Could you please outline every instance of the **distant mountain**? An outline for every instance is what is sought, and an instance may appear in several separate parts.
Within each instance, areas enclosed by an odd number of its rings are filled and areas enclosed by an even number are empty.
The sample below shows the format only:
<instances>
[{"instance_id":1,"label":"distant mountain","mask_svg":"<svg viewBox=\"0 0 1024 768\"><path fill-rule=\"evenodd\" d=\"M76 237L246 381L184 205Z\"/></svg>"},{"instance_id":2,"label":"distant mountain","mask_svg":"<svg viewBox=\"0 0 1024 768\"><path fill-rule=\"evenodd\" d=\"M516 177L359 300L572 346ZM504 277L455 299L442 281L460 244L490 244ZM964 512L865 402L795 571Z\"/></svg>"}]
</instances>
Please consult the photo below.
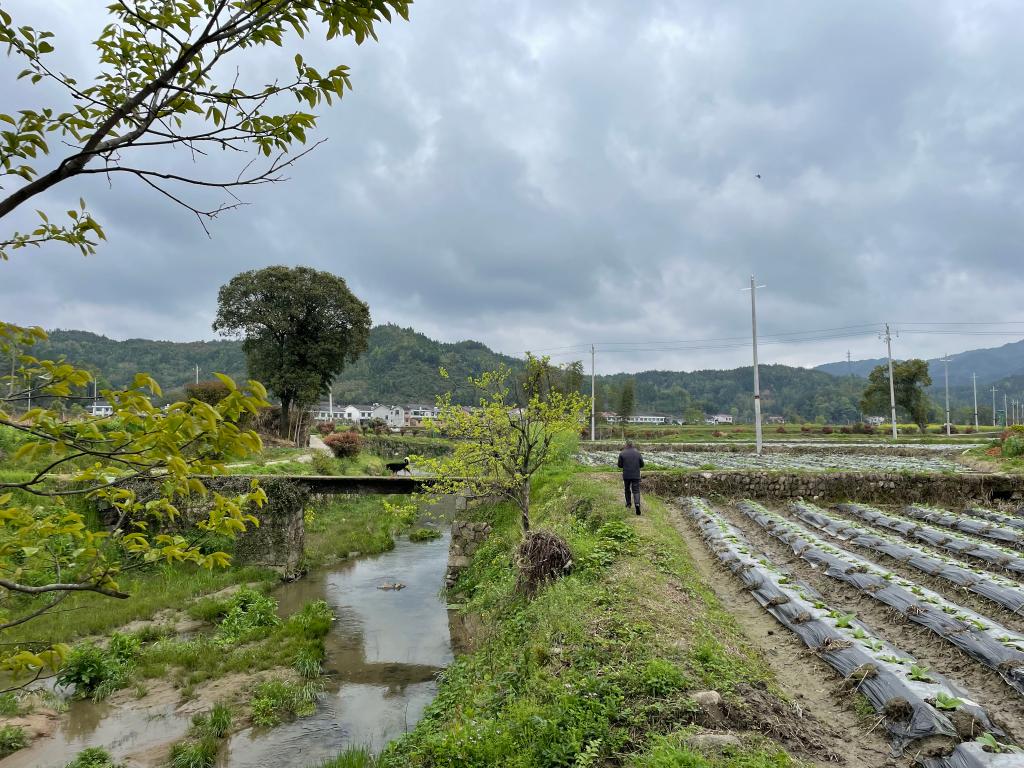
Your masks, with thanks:
<instances>
[{"instance_id":1,"label":"distant mountain","mask_svg":"<svg viewBox=\"0 0 1024 768\"><path fill-rule=\"evenodd\" d=\"M1024 375L1024 339L998 347L973 350L950 355L949 378L951 388L971 384L971 374L976 372L979 386L986 384L990 386L997 380L1009 377ZM845 361L829 363L818 366L814 369L839 377L852 376L866 378L873 368L886 362L885 357L866 360L856 360L849 364ZM944 364L939 359L930 359L929 363L933 379L939 385L942 381Z\"/></svg>"}]
</instances>

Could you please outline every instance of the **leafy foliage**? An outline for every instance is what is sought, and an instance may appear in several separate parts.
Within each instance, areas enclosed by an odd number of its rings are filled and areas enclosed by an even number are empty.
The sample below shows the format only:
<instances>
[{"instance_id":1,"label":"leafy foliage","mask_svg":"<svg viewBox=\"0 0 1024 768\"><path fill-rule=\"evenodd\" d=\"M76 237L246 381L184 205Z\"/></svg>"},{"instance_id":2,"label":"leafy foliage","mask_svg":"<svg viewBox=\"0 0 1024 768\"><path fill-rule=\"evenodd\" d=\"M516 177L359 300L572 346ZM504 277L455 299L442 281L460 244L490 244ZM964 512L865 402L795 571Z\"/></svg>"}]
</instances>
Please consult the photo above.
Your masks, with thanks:
<instances>
[{"instance_id":1,"label":"leafy foliage","mask_svg":"<svg viewBox=\"0 0 1024 768\"><path fill-rule=\"evenodd\" d=\"M213 328L224 335L244 338L243 346L251 373L268 386L281 400L281 437L289 436L289 408L294 404L303 408L315 402L347 364L357 358L366 348L370 320L369 307L351 292L343 278L306 267L275 266L241 273L221 288L218 295L218 312Z\"/></svg>"},{"instance_id":2,"label":"leafy foliage","mask_svg":"<svg viewBox=\"0 0 1024 768\"><path fill-rule=\"evenodd\" d=\"M230 600L229 607L217 630L215 642L221 645L227 645L250 640L265 635L268 629L278 625L280 621L276 613L277 604L275 600L265 594L249 588L241 588Z\"/></svg>"},{"instance_id":3,"label":"leafy foliage","mask_svg":"<svg viewBox=\"0 0 1024 768\"><path fill-rule=\"evenodd\" d=\"M256 686L251 703L253 724L262 727L271 727L287 719L312 714L321 688L317 683L294 683L282 680L269 680Z\"/></svg>"},{"instance_id":4,"label":"leafy foliage","mask_svg":"<svg viewBox=\"0 0 1024 768\"><path fill-rule=\"evenodd\" d=\"M438 399L439 415L436 423L443 433L457 441L451 455L439 457L416 457L416 463L439 479L431 491L439 494L465 492L477 495L499 495L514 503L520 511L523 531L530 529L530 479L556 456L555 441L561 436L577 434L590 405L579 393L561 388L557 369L553 369L548 358L538 358L528 355L522 377L513 378L510 369L503 367L472 380L479 397L479 408L470 411L453 404L451 392Z\"/></svg>"},{"instance_id":5,"label":"leafy foliage","mask_svg":"<svg viewBox=\"0 0 1024 768\"><path fill-rule=\"evenodd\" d=\"M255 484L236 496L209 492L196 475L222 472L224 458L243 457L262 448L258 435L237 425L242 416L266 406L264 389L254 381L242 390L227 376L221 379L231 393L218 404L176 402L161 410L151 400L161 392L153 378L139 373L127 388L101 392L114 410L113 417L64 420L56 407L37 407L15 416L11 411L32 396L62 400L92 381L92 375L67 363L42 360L24 353L45 336L42 330L0 323L0 356L17 355L18 364L10 381L11 394L0 398L0 433L16 432L19 446L11 459L27 469L20 477L0 480L0 632L31 621L58 606L70 593L86 591L117 598L128 598L116 581L123 568L158 562L189 562L205 568L226 567L231 557L221 550L206 551L203 544L218 537L233 537L258 521L250 510L265 503L265 493ZM41 676L56 671L68 649L56 637L51 643L10 644L0 654L0 667L17 675ZM208 510L194 522L194 531L164 532L181 517L179 505L204 499ZM89 505L105 505L111 526L107 528L89 522ZM145 500L137 493L138 481L148 481Z\"/></svg>"},{"instance_id":6,"label":"leafy foliage","mask_svg":"<svg viewBox=\"0 0 1024 768\"><path fill-rule=\"evenodd\" d=\"M362 444L362 440L359 434L354 432L341 432L327 435L323 440L324 444L330 449L336 458L351 458L359 455Z\"/></svg>"},{"instance_id":7,"label":"leafy foliage","mask_svg":"<svg viewBox=\"0 0 1024 768\"><path fill-rule=\"evenodd\" d=\"M115 763L111 755L104 749L97 747L90 747L81 751L65 768L120 768L120 764Z\"/></svg>"},{"instance_id":8,"label":"leafy foliage","mask_svg":"<svg viewBox=\"0 0 1024 768\"><path fill-rule=\"evenodd\" d=\"M932 383L927 362L919 359L893 362L894 391L897 410L901 409L923 431L927 428L930 404L926 390ZM861 398L861 409L867 413L888 413L890 409L890 398L888 368L887 364L877 366L868 377L868 383Z\"/></svg>"},{"instance_id":9,"label":"leafy foliage","mask_svg":"<svg viewBox=\"0 0 1024 768\"><path fill-rule=\"evenodd\" d=\"M23 728L19 726L9 724L0 727L0 759L19 750L28 745L28 738Z\"/></svg>"},{"instance_id":10,"label":"leafy foliage","mask_svg":"<svg viewBox=\"0 0 1024 768\"><path fill-rule=\"evenodd\" d=\"M191 211L203 222L239 204L237 196L208 208L186 201L182 190L218 189L223 190L281 180L281 172L298 158L288 153L305 143L317 120L310 110L341 97L352 86L348 68L342 64L320 70L295 53L293 74L247 89L253 73L245 66L254 48L287 46L320 27L328 39L349 35L358 43L376 36L376 25L396 14L408 19L410 0L305 0L246 3L185 0L124 0L106 5L109 18L93 42L98 58L98 70L82 78L66 74L53 64L54 34L13 19L10 13L0 8L0 41L25 67L17 77L67 94L75 106L63 112L47 107L22 109L0 116L6 127L0 136L0 167L5 195L0 201L0 219L43 192L73 177L94 174L132 177ZM0 260L7 258L10 250L62 241L90 254L105 234L82 201L57 222L40 210L37 228L0 238ZM203 158L215 149L257 155L244 163L239 174L216 180L146 163L155 146L184 146L194 158ZM60 147L68 150L48 168L37 168L35 163Z\"/></svg>"}]
</instances>

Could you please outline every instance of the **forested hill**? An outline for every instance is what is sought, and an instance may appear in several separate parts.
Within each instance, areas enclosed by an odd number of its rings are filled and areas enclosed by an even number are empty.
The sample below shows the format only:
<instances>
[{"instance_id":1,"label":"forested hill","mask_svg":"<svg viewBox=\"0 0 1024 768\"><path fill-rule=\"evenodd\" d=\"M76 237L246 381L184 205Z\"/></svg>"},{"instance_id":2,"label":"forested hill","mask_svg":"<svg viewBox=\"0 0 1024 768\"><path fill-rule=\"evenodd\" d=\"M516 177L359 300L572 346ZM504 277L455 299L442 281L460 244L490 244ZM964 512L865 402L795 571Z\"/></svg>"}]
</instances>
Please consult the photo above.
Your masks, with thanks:
<instances>
[{"instance_id":1,"label":"forested hill","mask_svg":"<svg viewBox=\"0 0 1024 768\"><path fill-rule=\"evenodd\" d=\"M515 365L515 359L494 352L479 342L440 343L412 330L382 324L371 329L367 351L337 379L334 390L338 400L362 403L423 400L432 403L437 393L451 389L457 398L470 402L466 378L504 363ZM199 365L201 378L209 380L214 372L224 373L239 381L248 378L244 353L239 341L175 342L134 339L118 341L86 331L53 330L48 341L35 346L32 352L35 357L51 359L61 357L98 373L102 385L124 386L139 370L151 374L169 394L179 394L184 385L195 380L195 365ZM443 366L451 377L445 383L438 372Z\"/></svg>"},{"instance_id":2,"label":"forested hill","mask_svg":"<svg viewBox=\"0 0 1024 768\"><path fill-rule=\"evenodd\" d=\"M474 400L465 379L503 363L516 367L518 360L494 352L480 342L441 343L410 329L384 324L371 330L367 352L337 379L334 389L336 401L357 403L433 401L436 395L451 388L458 402L470 403ZM195 365L199 365L201 378L209 379L216 370L241 381L247 378L245 359L239 341L217 341L181 343L138 339L118 341L84 331L56 330L33 352L38 357L54 358L62 356L99 374L103 385L124 385L138 370L152 374L170 396L180 396L181 387L195 378ZM651 371L598 377L599 407L616 411L623 383L630 378L636 379L636 412L652 412L699 417L700 413L730 413L745 419L752 417L752 373L749 367L726 371L709 370L694 372ZM858 417L857 402L863 382L852 382L817 371L783 366L762 366L761 375L765 414L805 419L849 420ZM445 382L438 372L442 366L451 374Z\"/></svg>"},{"instance_id":3,"label":"forested hill","mask_svg":"<svg viewBox=\"0 0 1024 768\"><path fill-rule=\"evenodd\" d=\"M645 410L675 415L686 415L688 421L699 418L701 413L726 413L747 421L753 418L752 390L753 384L752 368L748 366L731 370L705 370L692 372L648 371L632 374L617 374L599 378L600 404L609 410L615 410L623 384L631 377L635 382L637 412ZM781 365L763 365L759 368L763 414L783 416L789 420L824 420L838 423L860 418L858 403L864 381L838 378L822 372Z\"/></svg>"}]
</instances>

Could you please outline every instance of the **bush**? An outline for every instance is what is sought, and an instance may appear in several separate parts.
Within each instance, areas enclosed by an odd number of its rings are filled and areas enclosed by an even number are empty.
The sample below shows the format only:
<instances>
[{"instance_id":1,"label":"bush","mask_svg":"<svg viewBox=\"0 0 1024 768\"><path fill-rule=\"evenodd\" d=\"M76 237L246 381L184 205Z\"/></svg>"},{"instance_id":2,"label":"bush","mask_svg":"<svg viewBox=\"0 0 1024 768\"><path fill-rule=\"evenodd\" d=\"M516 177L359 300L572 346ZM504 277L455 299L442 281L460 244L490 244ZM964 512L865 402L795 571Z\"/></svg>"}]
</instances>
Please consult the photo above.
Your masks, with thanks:
<instances>
[{"instance_id":1,"label":"bush","mask_svg":"<svg viewBox=\"0 0 1024 768\"><path fill-rule=\"evenodd\" d=\"M230 390L225 384L218 380L211 380L185 385L185 392L188 397L214 406L230 394Z\"/></svg>"},{"instance_id":2,"label":"bush","mask_svg":"<svg viewBox=\"0 0 1024 768\"><path fill-rule=\"evenodd\" d=\"M340 458L353 458L359 455L362 447L362 441L360 435L355 432L349 432L331 433L324 438L324 442L331 450L335 457Z\"/></svg>"},{"instance_id":3,"label":"bush","mask_svg":"<svg viewBox=\"0 0 1024 768\"><path fill-rule=\"evenodd\" d=\"M437 539L441 537L442 533L436 529L423 527L412 530L408 535L409 540L415 542L420 542Z\"/></svg>"},{"instance_id":4,"label":"bush","mask_svg":"<svg viewBox=\"0 0 1024 768\"><path fill-rule=\"evenodd\" d=\"M831 434L834 432L833 427L828 425L824 425L821 430L822 434L827 434L825 435Z\"/></svg>"},{"instance_id":5,"label":"bush","mask_svg":"<svg viewBox=\"0 0 1024 768\"><path fill-rule=\"evenodd\" d=\"M0 728L0 759L25 747L28 743L28 739L23 728L11 725L6 725Z\"/></svg>"},{"instance_id":6,"label":"bush","mask_svg":"<svg viewBox=\"0 0 1024 768\"><path fill-rule=\"evenodd\" d=\"M776 433L782 434L786 434L787 432L785 425L781 425L776 428Z\"/></svg>"},{"instance_id":7,"label":"bush","mask_svg":"<svg viewBox=\"0 0 1024 768\"><path fill-rule=\"evenodd\" d=\"M214 640L218 645L224 645L247 641L265 635L268 629L279 624L280 620L276 614L277 604L275 600L260 592L249 588L242 588L231 598L228 611L221 622Z\"/></svg>"},{"instance_id":8,"label":"bush","mask_svg":"<svg viewBox=\"0 0 1024 768\"><path fill-rule=\"evenodd\" d=\"M1004 457L1013 458L1024 455L1024 437L1017 435L1012 435L1003 442L1002 449L1002 454Z\"/></svg>"},{"instance_id":9,"label":"bush","mask_svg":"<svg viewBox=\"0 0 1024 768\"><path fill-rule=\"evenodd\" d=\"M115 763L110 754L104 749L96 747L90 747L79 752L77 756L64 767L67 768L122 768L121 764Z\"/></svg>"},{"instance_id":10,"label":"bush","mask_svg":"<svg viewBox=\"0 0 1024 768\"><path fill-rule=\"evenodd\" d=\"M16 695L12 692L0 694L0 716L7 717L14 717L21 713L21 705Z\"/></svg>"},{"instance_id":11,"label":"bush","mask_svg":"<svg viewBox=\"0 0 1024 768\"><path fill-rule=\"evenodd\" d=\"M335 421L322 421L316 423L316 428L321 436L325 436L334 433L337 426Z\"/></svg>"},{"instance_id":12,"label":"bush","mask_svg":"<svg viewBox=\"0 0 1024 768\"><path fill-rule=\"evenodd\" d=\"M317 475L334 475L338 474L339 468L335 460L323 452L315 451L312 456L311 465Z\"/></svg>"},{"instance_id":13,"label":"bush","mask_svg":"<svg viewBox=\"0 0 1024 768\"><path fill-rule=\"evenodd\" d=\"M73 648L56 678L57 684L63 686L74 685L76 698L92 697L98 701L126 684L135 657L118 656L116 648L105 650L91 643L83 643ZM111 641L112 647L115 643L113 636Z\"/></svg>"},{"instance_id":14,"label":"bush","mask_svg":"<svg viewBox=\"0 0 1024 768\"><path fill-rule=\"evenodd\" d=\"M215 767L219 745L218 739L208 736L204 736L198 740L181 742L172 746L170 768L211 768Z\"/></svg>"},{"instance_id":15,"label":"bush","mask_svg":"<svg viewBox=\"0 0 1024 768\"><path fill-rule=\"evenodd\" d=\"M856 434L872 435L875 433L875 429L874 425L861 422L853 425L852 432Z\"/></svg>"},{"instance_id":16,"label":"bush","mask_svg":"<svg viewBox=\"0 0 1024 768\"><path fill-rule=\"evenodd\" d=\"M840 427L840 433L843 434L853 434L853 429L849 426L845 425Z\"/></svg>"}]
</instances>

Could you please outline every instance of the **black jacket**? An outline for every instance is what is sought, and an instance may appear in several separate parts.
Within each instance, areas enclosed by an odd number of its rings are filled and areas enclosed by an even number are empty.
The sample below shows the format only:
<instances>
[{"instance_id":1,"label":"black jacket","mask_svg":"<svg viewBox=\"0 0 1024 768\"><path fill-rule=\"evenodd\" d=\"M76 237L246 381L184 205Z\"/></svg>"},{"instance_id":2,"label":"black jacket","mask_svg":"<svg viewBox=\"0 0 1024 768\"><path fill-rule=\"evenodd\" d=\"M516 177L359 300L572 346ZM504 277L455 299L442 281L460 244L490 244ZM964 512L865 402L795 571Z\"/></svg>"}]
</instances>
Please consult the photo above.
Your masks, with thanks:
<instances>
[{"instance_id":1,"label":"black jacket","mask_svg":"<svg viewBox=\"0 0 1024 768\"><path fill-rule=\"evenodd\" d=\"M618 460L618 467L622 469L622 476L624 480L639 480L641 476L640 470L644 467L644 461L639 451L635 448L630 447L622 450L619 455Z\"/></svg>"}]
</instances>

